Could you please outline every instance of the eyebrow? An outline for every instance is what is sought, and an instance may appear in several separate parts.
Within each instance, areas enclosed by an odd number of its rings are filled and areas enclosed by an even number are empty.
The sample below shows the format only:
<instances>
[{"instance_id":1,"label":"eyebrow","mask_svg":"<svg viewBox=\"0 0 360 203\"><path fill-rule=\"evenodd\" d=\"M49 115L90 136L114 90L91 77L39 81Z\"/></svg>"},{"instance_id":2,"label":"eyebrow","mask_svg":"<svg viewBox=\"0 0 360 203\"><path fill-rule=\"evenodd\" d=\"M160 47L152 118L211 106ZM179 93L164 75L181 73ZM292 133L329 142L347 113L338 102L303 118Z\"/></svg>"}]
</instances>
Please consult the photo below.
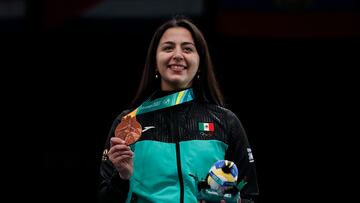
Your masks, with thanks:
<instances>
[{"instance_id":1,"label":"eyebrow","mask_svg":"<svg viewBox=\"0 0 360 203\"><path fill-rule=\"evenodd\" d=\"M182 42L181 45L188 45L189 44L195 46L194 43L190 42ZM172 44L170 45L176 44L172 41L167 41L162 43L163 44Z\"/></svg>"}]
</instances>

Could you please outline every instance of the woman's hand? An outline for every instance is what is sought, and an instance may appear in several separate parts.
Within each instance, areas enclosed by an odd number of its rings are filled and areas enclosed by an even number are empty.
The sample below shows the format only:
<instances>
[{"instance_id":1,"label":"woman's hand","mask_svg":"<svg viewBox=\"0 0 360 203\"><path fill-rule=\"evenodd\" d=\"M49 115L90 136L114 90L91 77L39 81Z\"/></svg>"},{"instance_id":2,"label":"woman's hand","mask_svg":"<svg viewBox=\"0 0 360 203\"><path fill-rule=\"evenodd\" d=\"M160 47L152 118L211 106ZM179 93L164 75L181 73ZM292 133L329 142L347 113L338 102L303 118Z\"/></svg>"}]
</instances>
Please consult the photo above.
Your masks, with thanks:
<instances>
[{"instance_id":1,"label":"woman's hand","mask_svg":"<svg viewBox=\"0 0 360 203\"><path fill-rule=\"evenodd\" d=\"M133 172L133 153L130 148L130 147L125 144L125 141L117 137L112 137L110 141L111 147L108 153L108 157L109 159L113 164L119 173L120 177L123 179L128 180L131 176Z\"/></svg>"}]
</instances>

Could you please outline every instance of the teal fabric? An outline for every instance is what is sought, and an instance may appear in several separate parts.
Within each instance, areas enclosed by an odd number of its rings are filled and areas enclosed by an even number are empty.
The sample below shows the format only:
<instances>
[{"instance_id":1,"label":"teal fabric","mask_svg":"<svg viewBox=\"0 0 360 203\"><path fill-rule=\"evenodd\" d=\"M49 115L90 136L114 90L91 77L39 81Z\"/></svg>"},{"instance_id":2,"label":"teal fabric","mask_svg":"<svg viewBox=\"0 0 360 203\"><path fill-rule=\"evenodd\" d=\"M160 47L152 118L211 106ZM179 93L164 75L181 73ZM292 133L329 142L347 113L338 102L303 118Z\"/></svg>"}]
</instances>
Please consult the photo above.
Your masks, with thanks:
<instances>
[{"instance_id":1,"label":"teal fabric","mask_svg":"<svg viewBox=\"0 0 360 203\"><path fill-rule=\"evenodd\" d=\"M192 140L188 141L180 142L181 160L181 165L183 173L184 189L184 203L192 203L197 202L196 197L197 193L197 189L194 178L189 175L192 174L200 180L204 180L212 166L217 160L224 159L226 150L228 146L224 143L220 141L216 140Z\"/></svg>"},{"instance_id":2,"label":"teal fabric","mask_svg":"<svg viewBox=\"0 0 360 203\"><path fill-rule=\"evenodd\" d=\"M167 143L155 141L144 140L136 143L132 148L134 151L134 172L130 182L130 193L136 193L139 203L146 202L154 202L158 203L167 202L180 202L180 186L178 176L176 153L176 143ZM179 143L180 149L180 157L184 187L184 203L190 203L197 202L196 197L197 190L194 178L189 174L196 176L201 180L205 178L212 165L219 159L224 159L225 153L228 146L223 142L216 140L192 140L190 141L184 141ZM127 201L130 202L130 194Z\"/></svg>"}]
</instances>

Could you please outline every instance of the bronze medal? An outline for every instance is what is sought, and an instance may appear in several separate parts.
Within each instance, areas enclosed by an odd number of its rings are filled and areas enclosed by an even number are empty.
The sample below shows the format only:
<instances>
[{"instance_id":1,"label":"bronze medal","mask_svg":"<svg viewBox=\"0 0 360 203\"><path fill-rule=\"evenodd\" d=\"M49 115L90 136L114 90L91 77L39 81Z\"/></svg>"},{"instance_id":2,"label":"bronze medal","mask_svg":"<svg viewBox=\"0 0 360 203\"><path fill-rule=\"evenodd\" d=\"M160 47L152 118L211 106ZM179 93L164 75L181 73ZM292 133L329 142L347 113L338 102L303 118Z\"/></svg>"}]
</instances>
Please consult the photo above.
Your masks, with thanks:
<instances>
[{"instance_id":1,"label":"bronze medal","mask_svg":"<svg viewBox=\"0 0 360 203\"><path fill-rule=\"evenodd\" d=\"M115 136L120 138L124 140L128 146L136 142L140 137L142 132L142 128L140 124L136 119L136 117L126 116L127 117L123 117L121 121L117 126L115 130Z\"/></svg>"}]
</instances>

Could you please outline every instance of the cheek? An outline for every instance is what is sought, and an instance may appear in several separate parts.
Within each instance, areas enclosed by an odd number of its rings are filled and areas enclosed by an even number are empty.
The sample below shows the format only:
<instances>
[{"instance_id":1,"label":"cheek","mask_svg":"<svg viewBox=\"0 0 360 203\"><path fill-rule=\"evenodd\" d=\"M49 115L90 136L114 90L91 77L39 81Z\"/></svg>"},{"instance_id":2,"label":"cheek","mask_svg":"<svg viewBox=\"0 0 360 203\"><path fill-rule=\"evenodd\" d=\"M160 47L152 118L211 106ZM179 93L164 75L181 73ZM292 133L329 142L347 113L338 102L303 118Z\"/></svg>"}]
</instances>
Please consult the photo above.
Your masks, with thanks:
<instances>
[{"instance_id":1,"label":"cheek","mask_svg":"<svg viewBox=\"0 0 360 203\"><path fill-rule=\"evenodd\" d=\"M166 55L168 54L160 53L162 54L158 54L156 57L156 58L157 65L163 66L167 64L170 59L170 56Z\"/></svg>"},{"instance_id":2,"label":"cheek","mask_svg":"<svg viewBox=\"0 0 360 203\"><path fill-rule=\"evenodd\" d=\"M190 58L189 62L191 65L192 66L194 67L192 68L198 68L199 66L199 58L195 56L191 58Z\"/></svg>"},{"instance_id":3,"label":"cheek","mask_svg":"<svg viewBox=\"0 0 360 203\"><path fill-rule=\"evenodd\" d=\"M157 55L156 58L156 65L157 69L162 69L163 65L163 61L161 56L159 55Z\"/></svg>"}]
</instances>

